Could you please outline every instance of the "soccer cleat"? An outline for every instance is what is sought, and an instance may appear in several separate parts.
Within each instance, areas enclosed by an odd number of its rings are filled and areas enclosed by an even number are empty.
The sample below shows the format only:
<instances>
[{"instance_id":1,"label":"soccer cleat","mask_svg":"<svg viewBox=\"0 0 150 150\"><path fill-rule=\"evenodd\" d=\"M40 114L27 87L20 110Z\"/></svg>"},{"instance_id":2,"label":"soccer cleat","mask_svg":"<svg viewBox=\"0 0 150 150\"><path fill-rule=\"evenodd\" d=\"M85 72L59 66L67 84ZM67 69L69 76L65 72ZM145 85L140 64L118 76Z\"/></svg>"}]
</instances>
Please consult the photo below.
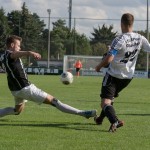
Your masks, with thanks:
<instances>
[{"instance_id":1,"label":"soccer cleat","mask_svg":"<svg viewBox=\"0 0 150 150\"><path fill-rule=\"evenodd\" d=\"M118 120L120 121L118 121L113 124L112 123L109 129L109 132L115 132L117 128L122 127L124 125L124 121Z\"/></svg>"},{"instance_id":2,"label":"soccer cleat","mask_svg":"<svg viewBox=\"0 0 150 150\"><path fill-rule=\"evenodd\" d=\"M104 117L98 116L100 117L96 116L95 115L94 120L97 125L101 125L103 121Z\"/></svg>"},{"instance_id":3,"label":"soccer cleat","mask_svg":"<svg viewBox=\"0 0 150 150\"><path fill-rule=\"evenodd\" d=\"M98 111L95 110L92 110L88 111L84 111L82 112L82 116L83 116L88 119L91 117L95 117L96 116L96 112Z\"/></svg>"},{"instance_id":4,"label":"soccer cleat","mask_svg":"<svg viewBox=\"0 0 150 150\"><path fill-rule=\"evenodd\" d=\"M124 125L124 121L119 120L117 126L116 127L118 128L123 126Z\"/></svg>"}]
</instances>

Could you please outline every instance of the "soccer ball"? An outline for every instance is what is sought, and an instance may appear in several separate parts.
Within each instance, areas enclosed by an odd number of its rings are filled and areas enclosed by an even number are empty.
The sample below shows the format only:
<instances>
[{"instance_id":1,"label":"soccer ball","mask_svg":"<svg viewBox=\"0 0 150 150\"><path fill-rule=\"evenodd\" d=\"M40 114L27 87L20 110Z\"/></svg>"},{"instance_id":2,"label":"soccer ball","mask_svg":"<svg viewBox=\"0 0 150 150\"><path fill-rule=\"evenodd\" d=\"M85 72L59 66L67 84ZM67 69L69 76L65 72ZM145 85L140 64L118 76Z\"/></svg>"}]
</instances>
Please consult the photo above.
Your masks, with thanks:
<instances>
[{"instance_id":1,"label":"soccer ball","mask_svg":"<svg viewBox=\"0 0 150 150\"><path fill-rule=\"evenodd\" d=\"M64 72L61 74L61 78L60 79L63 84L67 85L72 83L73 81L73 77L72 73L68 72Z\"/></svg>"}]
</instances>

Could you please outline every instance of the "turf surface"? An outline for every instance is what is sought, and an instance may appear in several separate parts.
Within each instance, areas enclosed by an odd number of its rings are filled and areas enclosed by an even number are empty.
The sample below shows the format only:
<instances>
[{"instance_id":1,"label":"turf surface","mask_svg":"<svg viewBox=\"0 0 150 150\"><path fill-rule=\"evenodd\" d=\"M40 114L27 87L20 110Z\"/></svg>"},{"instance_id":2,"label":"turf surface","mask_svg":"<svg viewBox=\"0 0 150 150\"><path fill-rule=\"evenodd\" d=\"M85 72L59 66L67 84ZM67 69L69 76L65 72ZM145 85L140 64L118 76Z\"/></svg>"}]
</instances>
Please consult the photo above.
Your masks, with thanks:
<instances>
[{"instance_id":1,"label":"turf surface","mask_svg":"<svg viewBox=\"0 0 150 150\"><path fill-rule=\"evenodd\" d=\"M92 118L88 119L78 116L63 113L52 107L44 104L38 105L32 102L27 101L25 110L18 116L7 116L0 119L0 150L65 150L63 149L70 150L150 150L150 79L133 79L130 85L125 90L121 92L119 97L116 100L114 106L119 118L125 121L125 126L118 129L116 133L109 133L108 130L110 124L106 118L102 126L96 126ZM100 100L99 95L102 79L101 77L84 77L74 78L73 84L69 85L63 85L60 81L59 76L30 75L29 80L43 90L50 93L63 102L75 107L82 109L96 109L100 112L99 106ZM0 108L12 106L14 105L13 97L8 89L5 75L0 73Z\"/></svg>"}]
</instances>

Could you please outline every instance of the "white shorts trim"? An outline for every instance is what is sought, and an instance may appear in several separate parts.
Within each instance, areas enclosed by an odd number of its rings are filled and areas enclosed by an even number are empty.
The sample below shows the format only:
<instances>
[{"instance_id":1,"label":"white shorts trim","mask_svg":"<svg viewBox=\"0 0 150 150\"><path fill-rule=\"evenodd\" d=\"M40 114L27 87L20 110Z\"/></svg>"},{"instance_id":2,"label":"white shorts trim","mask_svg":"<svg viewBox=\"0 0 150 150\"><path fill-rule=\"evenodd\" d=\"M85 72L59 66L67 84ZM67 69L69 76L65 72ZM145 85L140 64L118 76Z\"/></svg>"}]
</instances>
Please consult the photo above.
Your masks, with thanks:
<instances>
[{"instance_id":1,"label":"white shorts trim","mask_svg":"<svg viewBox=\"0 0 150 150\"><path fill-rule=\"evenodd\" d=\"M17 105L21 104L27 100L35 102L39 104L43 103L46 98L48 94L35 86L36 85L32 84L24 88L19 91L11 91L12 95L14 96L15 104Z\"/></svg>"}]
</instances>

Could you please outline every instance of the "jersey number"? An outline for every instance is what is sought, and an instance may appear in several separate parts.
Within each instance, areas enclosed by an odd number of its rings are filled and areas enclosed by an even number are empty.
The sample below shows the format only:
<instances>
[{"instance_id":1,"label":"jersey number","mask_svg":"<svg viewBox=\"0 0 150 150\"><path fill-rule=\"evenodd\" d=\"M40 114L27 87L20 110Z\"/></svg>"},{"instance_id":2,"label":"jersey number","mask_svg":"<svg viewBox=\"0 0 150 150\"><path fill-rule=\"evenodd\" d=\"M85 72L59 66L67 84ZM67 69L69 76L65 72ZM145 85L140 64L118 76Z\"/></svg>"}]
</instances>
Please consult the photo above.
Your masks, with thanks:
<instances>
[{"instance_id":1,"label":"jersey number","mask_svg":"<svg viewBox=\"0 0 150 150\"><path fill-rule=\"evenodd\" d=\"M138 50L137 49L132 52L127 52L125 53L125 57L121 60L120 61L120 62L127 63L129 61L133 62L131 61L133 61Z\"/></svg>"}]
</instances>

